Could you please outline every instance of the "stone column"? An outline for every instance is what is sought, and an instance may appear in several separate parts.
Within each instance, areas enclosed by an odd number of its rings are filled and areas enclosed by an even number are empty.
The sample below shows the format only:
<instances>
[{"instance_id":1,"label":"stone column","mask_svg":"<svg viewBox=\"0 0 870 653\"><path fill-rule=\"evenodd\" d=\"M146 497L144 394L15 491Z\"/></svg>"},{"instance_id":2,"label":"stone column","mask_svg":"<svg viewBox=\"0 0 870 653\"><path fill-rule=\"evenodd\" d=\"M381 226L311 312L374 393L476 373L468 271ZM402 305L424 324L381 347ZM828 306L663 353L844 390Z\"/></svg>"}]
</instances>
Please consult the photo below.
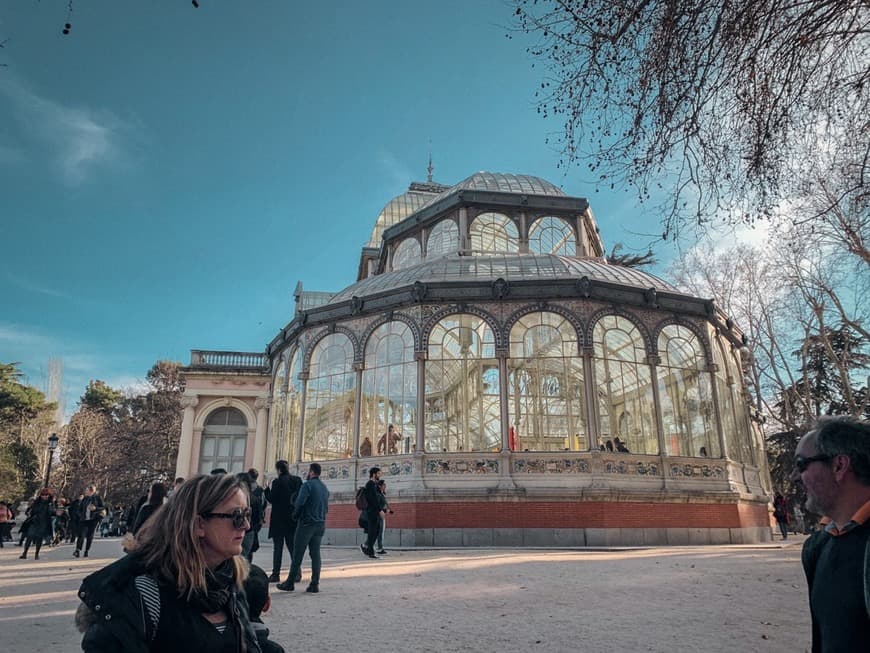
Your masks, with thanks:
<instances>
[{"instance_id":1,"label":"stone column","mask_svg":"<svg viewBox=\"0 0 870 653\"><path fill-rule=\"evenodd\" d=\"M519 213L519 253L530 253L529 242L529 236L527 215L525 211Z\"/></svg>"},{"instance_id":2,"label":"stone column","mask_svg":"<svg viewBox=\"0 0 870 653\"><path fill-rule=\"evenodd\" d=\"M658 383L658 366L660 363L660 357L656 355L646 357L650 367L651 373L651 382L653 394L655 411L654 415L658 441L659 445L659 455L663 456L668 455L665 445L660 393ZM672 455L680 455L678 452Z\"/></svg>"},{"instance_id":3,"label":"stone column","mask_svg":"<svg viewBox=\"0 0 870 653\"><path fill-rule=\"evenodd\" d=\"M309 376L308 371L300 373L298 377L302 384L302 391L300 397L300 408L297 443L297 450L295 453L295 461L298 463L302 462L302 458L304 447L304 438L305 430L304 430L306 411L307 387L307 383Z\"/></svg>"},{"instance_id":4,"label":"stone column","mask_svg":"<svg viewBox=\"0 0 870 653\"><path fill-rule=\"evenodd\" d=\"M587 421L587 439L588 449L597 451L599 448L598 441L600 434L600 430L598 424L598 402L597 393L593 385L594 380L593 363L594 348L590 345L584 345L580 347L580 351L583 361L585 400L588 408Z\"/></svg>"},{"instance_id":5,"label":"stone column","mask_svg":"<svg viewBox=\"0 0 870 653\"><path fill-rule=\"evenodd\" d=\"M355 372L355 380L356 384L354 401L353 422L351 437L352 440L348 448L352 455L359 455L359 450L361 427L361 410L363 379L363 363L356 362L353 365Z\"/></svg>"},{"instance_id":6,"label":"stone column","mask_svg":"<svg viewBox=\"0 0 870 653\"><path fill-rule=\"evenodd\" d=\"M470 247L470 240L468 230L468 223L467 208L463 207L459 209L459 244L460 254L467 254Z\"/></svg>"},{"instance_id":7,"label":"stone column","mask_svg":"<svg viewBox=\"0 0 870 653\"><path fill-rule=\"evenodd\" d=\"M415 352L415 356L417 372L417 397L416 401L417 411L415 442L415 451L421 454L424 450L425 420L425 366L426 352Z\"/></svg>"},{"instance_id":8,"label":"stone column","mask_svg":"<svg viewBox=\"0 0 870 653\"><path fill-rule=\"evenodd\" d=\"M267 431L269 412L269 408L271 404L271 397L257 397L254 402L254 406L257 411L256 418L256 427L253 446L253 453L250 466L255 468L262 472L266 469L266 449Z\"/></svg>"},{"instance_id":9,"label":"stone column","mask_svg":"<svg viewBox=\"0 0 870 653\"><path fill-rule=\"evenodd\" d=\"M509 437L510 419L508 403L508 375L507 362L509 351L501 349L496 351L499 373L499 393L500 409L501 431L501 450L505 451L510 449Z\"/></svg>"},{"instance_id":10,"label":"stone column","mask_svg":"<svg viewBox=\"0 0 870 653\"><path fill-rule=\"evenodd\" d=\"M199 402L198 396L183 396L181 399L181 404L183 408L183 417L175 475L176 479L178 477L188 478L191 473L191 460L193 445L193 429L195 413L195 409Z\"/></svg>"}]
</instances>

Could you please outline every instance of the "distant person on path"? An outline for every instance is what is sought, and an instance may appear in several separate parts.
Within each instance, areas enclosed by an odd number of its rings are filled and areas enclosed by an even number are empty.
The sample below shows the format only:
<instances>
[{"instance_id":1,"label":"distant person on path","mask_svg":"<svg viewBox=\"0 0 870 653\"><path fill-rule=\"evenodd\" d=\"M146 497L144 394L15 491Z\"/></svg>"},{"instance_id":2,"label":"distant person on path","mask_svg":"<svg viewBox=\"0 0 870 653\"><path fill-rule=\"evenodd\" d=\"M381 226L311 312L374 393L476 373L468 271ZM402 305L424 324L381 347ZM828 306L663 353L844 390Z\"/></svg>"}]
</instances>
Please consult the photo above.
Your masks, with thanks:
<instances>
[{"instance_id":1,"label":"distant person on path","mask_svg":"<svg viewBox=\"0 0 870 653\"><path fill-rule=\"evenodd\" d=\"M265 498L272 506L268 536L273 540L273 557L272 572L269 578L271 582L280 582L280 577L284 546L292 557L294 535L297 527L297 522L293 515L294 505L298 493L302 485L302 479L297 476L290 474L288 461L279 459L274 466L279 476L272 481L271 487L265 490Z\"/></svg>"},{"instance_id":2,"label":"distant person on path","mask_svg":"<svg viewBox=\"0 0 870 653\"><path fill-rule=\"evenodd\" d=\"M255 468L251 468L247 471L236 475L248 484L251 510L251 526L249 531L247 531L243 542L243 556L252 563L253 555L259 548L258 530L262 527L264 519L265 501L263 491L256 481L259 476L259 472Z\"/></svg>"},{"instance_id":3,"label":"distant person on path","mask_svg":"<svg viewBox=\"0 0 870 653\"><path fill-rule=\"evenodd\" d=\"M69 521L70 526L67 539L67 543L73 543L78 536L80 521L80 509L81 503L84 498L84 494L80 493L77 498L70 503L68 507Z\"/></svg>"},{"instance_id":4,"label":"distant person on path","mask_svg":"<svg viewBox=\"0 0 870 653\"><path fill-rule=\"evenodd\" d=\"M786 540L788 536L788 528L790 520L788 506L786 499L781 494L777 493L773 502L774 510L773 514L782 535L783 540Z\"/></svg>"},{"instance_id":5,"label":"distant person on path","mask_svg":"<svg viewBox=\"0 0 870 653\"><path fill-rule=\"evenodd\" d=\"M269 611L271 606L271 600L269 596L269 582L265 572L259 566L252 564L249 569L249 573L244 583L244 588L248 603L250 623L257 638L262 653L285 653L283 647L269 639L270 632L261 619L261 614Z\"/></svg>"},{"instance_id":6,"label":"distant person on path","mask_svg":"<svg viewBox=\"0 0 870 653\"><path fill-rule=\"evenodd\" d=\"M307 547L311 561L311 580L305 592L318 593L321 570L321 560L320 545L324 536L329 494L328 490L320 479L321 467L318 463L311 463L305 482L300 489L294 505L294 512L298 522L295 534L291 567L287 580L277 585L278 590L293 591L295 582L301 579L301 564Z\"/></svg>"},{"instance_id":7,"label":"distant person on path","mask_svg":"<svg viewBox=\"0 0 870 653\"><path fill-rule=\"evenodd\" d=\"M870 628L870 501L870 423L845 417L823 417L818 420L812 430L802 437L796 449L795 466L791 476L792 481L799 481L805 486L807 511L825 515L824 529L816 532L805 541L802 553L802 561L808 584L810 609L812 621L812 649L813 653L867 651Z\"/></svg>"},{"instance_id":8,"label":"distant person on path","mask_svg":"<svg viewBox=\"0 0 870 653\"><path fill-rule=\"evenodd\" d=\"M174 481L173 487L169 491L167 494L167 498L171 497L174 493L185 481L184 477L177 477Z\"/></svg>"},{"instance_id":9,"label":"distant person on path","mask_svg":"<svg viewBox=\"0 0 870 653\"><path fill-rule=\"evenodd\" d=\"M51 517L54 510L53 498L49 489L44 487L40 492L37 498L27 509L29 520L26 530L26 538L23 552L19 557L26 560L29 547L34 544L34 559L38 561L40 550L46 537L51 534Z\"/></svg>"},{"instance_id":10,"label":"distant person on path","mask_svg":"<svg viewBox=\"0 0 870 653\"><path fill-rule=\"evenodd\" d=\"M88 557L96 527L103 517L105 509L102 499L97 493L95 485L90 485L86 489L78 507L79 523L75 549L73 553L73 557L79 557L84 544L84 557Z\"/></svg>"},{"instance_id":11,"label":"distant person on path","mask_svg":"<svg viewBox=\"0 0 870 653\"><path fill-rule=\"evenodd\" d=\"M6 539L11 537L11 532L14 522L14 515L11 509L11 505L6 502L0 502L0 548L4 547Z\"/></svg>"},{"instance_id":12,"label":"distant person on path","mask_svg":"<svg viewBox=\"0 0 870 653\"><path fill-rule=\"evenodd\" d=\"M379 499L380 516L379 519L379 529L377 539L377 544L378 548L377 555L385 555L388 553L384 548L383 540L385 531L386 514L394 514L390 508L386 496L386 481L381 478L378 482L378 489L380 494Z\"/></svg>"},{"instance_id":13,"label":"distant person on path","mask_svg":"<svg viewBox=\"0 0 870 653\"><path fill-rule=\"evenodd\" d=\"M247 600L242 589L247 573L247 563L241 556L241 544L250 519L247 489L234 475L198 475L184 483L166 505L144 524L133 540L131 553L84 579L79 592L82 603L76 614L76 626L84 634L81 645L84 653L104 653L126 651L163 653L167 652L204 653L229 651L254 653L260 650L249 620Z\"/></svg>"},{"instance_id":14,"label":"distant person on path","mask_svg":"<svg viewBox=\"0 0 870 653\"><path fill-rule=\"evenodd\" d=\"M369 471L369 480L366 484L364 490L364 494L366 501L366 520L368 527L366 542L360 546L363 553L370 558L377 558L374 548L374 544L380 530L380 519L382 515L381 504L381 495L377 484L380 479L381 471L379 467L372 467Z\"/></svg>"},{"instance_id":15,"label":"distant person on path","mask_svg":"<svg viewBox=\"0 0 870 653\"><path fill-rule=\"evenodd\" d=\"M152 484L148 491L146 503L142 505L139 510L132 528L132 533L135 535L147 520L163 505L166 494L166 490L163 484L158 482Z\"/></svg>"}]
</instances>

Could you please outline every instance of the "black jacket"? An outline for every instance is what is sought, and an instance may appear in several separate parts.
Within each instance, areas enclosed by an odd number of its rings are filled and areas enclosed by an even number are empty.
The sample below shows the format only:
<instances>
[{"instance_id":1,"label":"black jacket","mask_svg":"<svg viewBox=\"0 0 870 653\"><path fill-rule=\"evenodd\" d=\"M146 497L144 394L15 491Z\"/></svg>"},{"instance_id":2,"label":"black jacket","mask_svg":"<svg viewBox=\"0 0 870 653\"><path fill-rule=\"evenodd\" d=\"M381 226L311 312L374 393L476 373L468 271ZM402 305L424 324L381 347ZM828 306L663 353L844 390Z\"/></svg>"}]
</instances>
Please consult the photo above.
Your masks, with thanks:
<instances>
[{"instance_id":1,"label":"black jacket","mask_svg":"<svg viewBox=\"0 0 870 653\"><path fill-rule=\"evenodd\" d=\"M295 531L296 523L293 518L294 504L297 495L302 485L302 481L300 477L288 473L279 475L272 483L271 489L266 489L266 498L272 505L268 537L272 538L279 535L283 536L289 535Z\"/></svg>"},{"instance_id":2,"label":"black jacket","mask_svg":"<svg viewBox=\"0 0 870 653\"><path fill-rule=\"evenodd\" d=\"M366 501L366 511L370 517L372 515L377 516L382 509L380 505L380 500L379 498L382 494L379 489L376 481L370 479L365 485L364 494Z\"/></svg>"},{"instance_id":3,"label":"black jacket","mask_svg":"<svg viewBox=\"0 0 870 653\"><path fill-rule=\"evenodd\" d=\"M86 653L139 653L181 651L192 653L217 651L209 640L221 639L215 628L199 616L198 612L178 596L176 588L159 584L159 621L155 624L141 592L136 588L135 579L148 573L140 558L134 554L128 555L85 578L79 590L80 604L75 617L77 628L83 633L82 650ZM228 627L241 629L243 644L241 648L232 641L230 646L219 649L250 653L261 653L256 636L249 622L247 604L244 594L233 591L231 600L233 617Z\"/></svg>"}]
</instances>

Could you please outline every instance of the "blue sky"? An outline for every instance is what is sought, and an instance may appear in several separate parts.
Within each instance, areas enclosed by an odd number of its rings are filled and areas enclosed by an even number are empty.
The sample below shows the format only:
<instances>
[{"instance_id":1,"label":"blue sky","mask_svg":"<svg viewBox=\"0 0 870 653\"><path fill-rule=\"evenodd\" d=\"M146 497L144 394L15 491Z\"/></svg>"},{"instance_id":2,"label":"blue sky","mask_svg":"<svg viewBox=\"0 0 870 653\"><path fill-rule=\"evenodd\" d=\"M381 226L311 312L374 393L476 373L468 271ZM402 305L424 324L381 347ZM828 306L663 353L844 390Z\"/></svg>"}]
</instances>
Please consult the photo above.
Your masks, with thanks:
<instances>
[{"instance_id":1,"label":"blue sky","mask_svg":"<svg viewBox=\"0 0 870 653\"><path fill-rule=\"evenodd\" d=\"M0 64L0 168L0 362L19 361L30 383L43 388L49 356L63 358L66 411L69 416L89 379L101 379L118 388L137 384L159 358L189 362L189 349L260 351L293 316L292 292L299 279L308 290L338 290L354 282L360 251L382 206L414 180L425 180L430 138L437 182L455 183L479 170L537 175L562 186L568 194L589 197L608 247L616 241L645 246L628 232L657 232L656 220L621 190L596 189L579 168L560 170L553 140L559 121L545 121L535 111L534 94L544 74L525 52L525 36L506 37L513 9L501 0L300 4L283 0L240 2L201 0L198 11L188 2L74 1L70 36L60 34L67 15L66 0L18 0L0 5Z\"/></svg>"}]
</instances>

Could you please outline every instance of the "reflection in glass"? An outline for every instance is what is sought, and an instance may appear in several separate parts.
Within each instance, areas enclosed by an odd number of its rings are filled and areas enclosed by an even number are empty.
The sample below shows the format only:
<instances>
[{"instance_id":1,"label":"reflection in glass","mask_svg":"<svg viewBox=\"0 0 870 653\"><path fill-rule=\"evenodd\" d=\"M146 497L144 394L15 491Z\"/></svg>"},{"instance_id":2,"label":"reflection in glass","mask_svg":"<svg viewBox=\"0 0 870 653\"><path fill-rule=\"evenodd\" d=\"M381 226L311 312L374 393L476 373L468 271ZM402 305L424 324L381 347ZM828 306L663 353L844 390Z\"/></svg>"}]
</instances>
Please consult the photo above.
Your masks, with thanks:
<instances>
[{"instance_id":1,"label":"reflection in glass","mask_svg":"<svg viewBox=\"0 0 870 653\"><path fill-rule=\"evenodd\" d=\"M583 370L582 358L578 357L578 344L575 330L565 318L555 313L543 312L523 316L511 329L508 368L508 397L512 448L516 450L544 451L588 449L586 427Z\"/></svg>"},{"instance_id":2,"label":"reflection in glass","mask_svg":"<svg viewBox=\"0 0 870 653\"><path fill-rule=\"evenodd\" d=\"M344 333L333 333L320 340L313 350L306 389L303 446L303 460L315 460L346 457L350 455L349 437L352 432L354 408L355 374L353 368L353 345Z\"/></svg>"},{"instance_id":3,"label":"reflection in glass","mask_svg":"<svg viewBox=\"0 0 870 653\"><path fill-rule=\"evenodd\" d=\"M284 459L294 463L297 459L302 409L301 405L303 382L298 378L302 368L302 348L297 348L290 360L287 388L284 394L285 408L285 418L283 436L284 443L283 450L283 456L275 459Z\"/></svg>"},{"instance_id":4,"label":"reflection in glass","mask_svg":"<svg viewBox=\"0 0 870 653\"><path fill-rule=\"evenodd\" d=\"M427 239L427 260L448 254L457 252L459 248L459 232L458 227L454 221L450 219L444 219L433 227Z\"/></svg>"},{"instance_id":5,"label":"reflection in glass","mask_svg":"<svg viewBox=\"0 0 870 653\"><path fill-rule=\"evenodd\" d=\"M574 231L566 221L557 217L547 216L534 221L529 230L529 248L531 253L540 254L552 254L568 256L574 256L576 252L576 243Z\"/></svg>"},{"instance_id":6,"label":"reflection in glass","mask_svg":"<svg viewBox=\"0 0 870 653\"><path fill-rule=\"evenodd\" d=\"M751 464L754 460L751 448L746 411L746 403L740 392L742 376L728 342L714 332L713 338L716 344L713 348L714 360L717 368L715 376L720 405L727 458Z\"/></svg>"},{"instance_id":7,"label":"reflection in glass","mask_svg":"<svg viewBox=\"0 0 870 653\"><path fill-rule=\"evenodd\" d=\"M600 446L617 449L620 442L632 453L657 454L659 449L655 423L655 405L649 365L645 362L646 354L641 333L631 321L621 316L605 316L596 323L594 330L594 388L598 405Z\"/></svg>"},{"instance_id":8,"label":"reflection in glass","mask_svg":"<svg viewBox=\"0 0 870 653\"><path fill-rule=\"evenodd\" d=\"M368 455L380 453L411 453L415 441L417 381L413 332L404 322L394 321L378 326L366 344L361 407L360 449ZM390 424L395 427L389 437L385 437Z\"/></svg>"},{"instance_id":9,"label":"reflection in glass","mask_svg":"<svg viewBox=\"0 0 870 653\"><path fill-rule=\"evenodd\" d=\"M475 217L470 226L470 236L472 252L475 255L497 253L517 253L519 249L518 234L516 226L512 220L504 215L496 213L485 213Z\"/></svg>"},{"instance_id":10,"label":"reflection in glass","mask_svg":"<svg viewBox=\"0 0 870 653\"><path fill-rule=\"evenodd\" d=\"M660 364L657 369L666 454L672 455L721 457L715 426L715 416L710 375L707 371L702 345L695 334L687 328L677 325L668 325L661 332L658 341Z\"/></svg>"},{"instance_id":11,"label":"reflection in glass","mask_svg":"<svg viewBox=\"0 0 870 653\"><path fill-rule=\"evenodd\" d=\"M425 451L483 451L498 450L501 445L501 433L499 405L499 376L492 331L484 320L476 316L461 314L445 318L433 327L429 340L428 357L425 366L426 373L425 404Z\"/></svg>"},{"instance_id":12,"label":"reflection in glass","mask_svg":"<svg viewBox=\"0 0 870 653\"><path fill-rule=\"evenodd\" d=\"M393 270L398 270L416 265L421 262L422 258L420 245L416 238L407 238L398 245L393 255L392 264Z\"/></svg>"},{"instance_id":13,"label":"reflection in glass","mask_svg":"<svg viewBox=\"0 0 870 653\"><path fill-rule=\"evenodd\" d=\"M267 452L267 460L276 461L285 457L285 425L286 366L282 359L275 374L272 387L272 401L270 415L269 434Z\"/></svg>"}]
</instances>

